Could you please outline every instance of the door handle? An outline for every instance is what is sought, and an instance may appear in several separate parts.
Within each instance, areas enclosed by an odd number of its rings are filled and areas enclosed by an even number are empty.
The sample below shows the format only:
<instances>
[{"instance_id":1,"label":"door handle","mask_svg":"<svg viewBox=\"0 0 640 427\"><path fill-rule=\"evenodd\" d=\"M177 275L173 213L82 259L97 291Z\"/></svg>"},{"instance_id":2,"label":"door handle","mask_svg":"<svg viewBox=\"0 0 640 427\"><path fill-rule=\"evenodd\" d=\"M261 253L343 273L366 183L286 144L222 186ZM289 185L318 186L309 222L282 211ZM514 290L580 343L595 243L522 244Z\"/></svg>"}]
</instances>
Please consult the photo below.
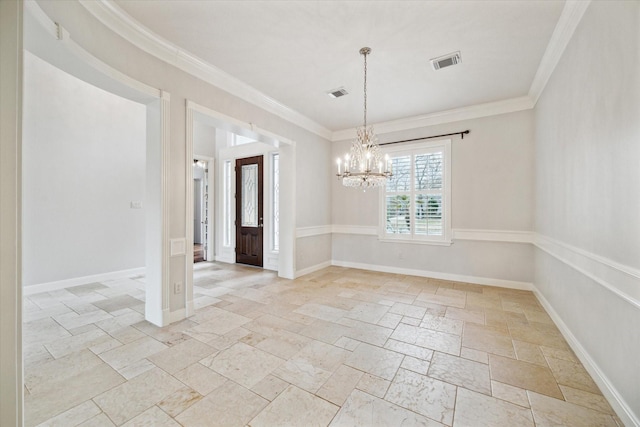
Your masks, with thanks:
<instances>
[{"instance_id":1,"label":"door handle","mask_svg":"<svg viewBox=\"0 0 640 427\"><path fill-rule=\"evenodd\" d=\"M258 227L262 227L260 228L264 227L263 220L262 216L260 219L259 217L259 219Z\"/></svg>"}]
</instances>

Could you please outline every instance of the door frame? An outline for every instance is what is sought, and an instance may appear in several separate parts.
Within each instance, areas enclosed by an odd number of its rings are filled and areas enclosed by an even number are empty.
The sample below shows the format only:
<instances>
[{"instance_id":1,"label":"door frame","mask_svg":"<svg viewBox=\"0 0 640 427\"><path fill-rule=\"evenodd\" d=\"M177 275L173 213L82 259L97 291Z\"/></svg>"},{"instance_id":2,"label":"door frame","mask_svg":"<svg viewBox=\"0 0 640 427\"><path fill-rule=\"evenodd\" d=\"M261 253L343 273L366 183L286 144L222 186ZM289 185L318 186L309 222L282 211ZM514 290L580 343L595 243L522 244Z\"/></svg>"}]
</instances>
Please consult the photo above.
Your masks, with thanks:
<instances>
[{"instance_id":1,"label":"door frame","mask_svg":"<svg viewBox=\"0 0 640 427\"><path fill-rule=\"evenodd\" d=\"M194 122L197 121L205 124L239 133L248 133L253 135L260 141L275 147L280 152L280 240L280 245L278 261L278 277L290 279L295 279L296 263L295 257L296 243L295 227L296 221L296 203L295 199L296 187L296 142L289 139L268 131L258 128L254 123L244 122L186 99L186 112L185 161L186 187L185 192L187 199L185 205L186 211L186 218L193 218L193 202L188 200L193 194L193 175L191 165L193 161L193 136ZM191 251L191 257L185 257L185 297L186 317L194 314L193 295L193 256ZM186 221L186 246L193 245L193 231L188 229L192 226L192 221ZM218 225L214 222L214 229L215 239L219 240ZM216 191L216 200L219 195Z\"/></svg>"}]
</instances>

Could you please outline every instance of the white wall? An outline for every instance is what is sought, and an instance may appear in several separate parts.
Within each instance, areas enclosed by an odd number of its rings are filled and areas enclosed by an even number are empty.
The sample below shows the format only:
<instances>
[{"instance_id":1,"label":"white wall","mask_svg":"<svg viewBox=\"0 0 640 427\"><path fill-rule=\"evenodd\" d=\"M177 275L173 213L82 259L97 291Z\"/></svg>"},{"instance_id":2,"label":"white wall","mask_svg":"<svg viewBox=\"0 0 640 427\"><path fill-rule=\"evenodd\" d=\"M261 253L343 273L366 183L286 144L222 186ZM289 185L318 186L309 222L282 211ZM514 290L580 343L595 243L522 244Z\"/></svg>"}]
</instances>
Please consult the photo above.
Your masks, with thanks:
<instances>
[{"instance_id":1,"label":"white wall","mask_svg":"<svg viewBox=\"0 0 640 427\"><path fill-rule=\"evenodd\" d=\"M145 201L145 129L146 111L144 106L109 93L88 84L54 67L26 51L24 80L23 189L23 282L26 286L145 267L145 226L144 209L131 209L131 201Z\"/></svg>"},{"instance_id":2,"label":"white wall","mask_svg":"<svg viewBox=\"0 0 640 427\"><path fill-rule=\"evenodd\" d=\"M490 238L500 239L503 231L517 231L526 236L533 228L533 114L531 110L428 127L378 136L381 143L449 133L468 129L472 132L463 139L452 137L452 229L457 230L482 230ZM452 247L380 242L376 237L341 233L333 236L333 260L343 264L355 263L389 267L389 271L412 270L416 273L436 273L463 276L470 280L486 283L520 282L513 285L533 282L531 246L526 244L485 241L468 241L454 238ZM362 191L344 187L334 178L332 186L332 223L356 230L361 226L372 231L379 224L379 190ZM350 141L334 143L332 155L334 159L348 152Z\"/></svg>"},{"instance_id":3,"label":"white wall","mask_svg":"<svg viewBox=\"0 0 640 427\"><path fill-rule=\"evenodd\" d=\"M293 200L296 209L293 213L286 212L287 226L304 224L327 225L330 220L330 200L329 171L317 162L329 159L330 147L329 141L282 118L187 73L141 50L125 39L115 34L96 19L77 1L53 2L39 0L38 4L49 17L67 30L70 37L90 54L117 70L146 85L161 89L170 95L170 132L169 163L170 177L168 181L170 205L168 209L169 227L169 239L186 239L185 179L186 99L235 119L295 142L296 149L287 149L287 156L294 153L297 171L316 170L320 172L310 179L296 179L295 183L287 181L286 186L295 186L297 198L314 194L320 205L311 205ZM186 255L174 255L169 262L168 281L186 283ZM185 294L171 295L170 312L177 312L185 307ZM293 250L292 244L288 243L281 250ZM318 186L316 182L318 176L325 183ZM280 227L290 235L286 228ZM288 270L295 266L289 265Z\"/></svg>"},{"instance_id":4,"label":"white wall","mask_svg":"<svg viewBox=\"0 0 640 427\"><path fill-rule=\"evenodd\" d=\"M618 413L628 425L640 425L640 364L637 359L640 352L640 178L640 23L640 2L591 2L536 107L536 214L535 229L540 236L536 255L535 286L575 345L606 395L615 402L615 394L619 394Z\"/></svg>"}]
</instances>

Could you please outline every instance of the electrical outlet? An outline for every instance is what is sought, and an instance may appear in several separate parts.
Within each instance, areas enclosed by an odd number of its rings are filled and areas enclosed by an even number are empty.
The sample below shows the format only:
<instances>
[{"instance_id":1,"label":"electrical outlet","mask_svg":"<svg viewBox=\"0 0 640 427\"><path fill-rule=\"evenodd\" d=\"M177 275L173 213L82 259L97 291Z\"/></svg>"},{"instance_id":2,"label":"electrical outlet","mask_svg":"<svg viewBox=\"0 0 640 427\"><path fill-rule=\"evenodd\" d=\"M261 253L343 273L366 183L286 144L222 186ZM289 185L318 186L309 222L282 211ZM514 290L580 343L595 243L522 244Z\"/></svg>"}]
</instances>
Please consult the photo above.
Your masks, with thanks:
<instances>
[{"instance_id":1,"label":"electrical outlet","mask_svg":"<svg viewBox=\"0 0 640 427\"><path fill-rule=\"evenodd\" d=\"M178 294L182 293L182 289L183 285L181 282L178 282L174 283L174 294Z\"/></svg>"}]
</instances>

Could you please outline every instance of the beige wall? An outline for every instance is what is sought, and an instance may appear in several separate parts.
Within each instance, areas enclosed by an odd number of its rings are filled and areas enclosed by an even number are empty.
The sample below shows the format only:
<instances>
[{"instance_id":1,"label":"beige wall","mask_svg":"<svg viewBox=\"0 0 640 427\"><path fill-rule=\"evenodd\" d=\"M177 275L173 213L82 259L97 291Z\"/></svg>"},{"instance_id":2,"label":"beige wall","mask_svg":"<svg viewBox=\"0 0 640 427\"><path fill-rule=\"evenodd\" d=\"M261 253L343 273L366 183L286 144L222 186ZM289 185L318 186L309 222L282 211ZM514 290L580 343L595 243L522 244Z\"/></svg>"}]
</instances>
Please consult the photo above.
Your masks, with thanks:
<instances>
[{"instance_id":1,"label":"beige wall","mask_svg":"<svg viewBox=\"0 0 640 427\"><path fill-rule=\"evenodd\" d=\"M22 1L2 0L0 4L0 344L0 425L5 426L22 425L23 378L22 367L22 336L21 241L20 235L21 223L21 173L22 47Z\"/></svg>"},{"instance_id":2,"label":"beige wall","mask_svg":"<svg viewBox=\"0 0 640 427\"><path fill-rule=\"evenodd\" d=\"M616 392L623 402L616 409L627 425L640 425L640 364L638 360L640 349L640 196L640 2L591 2L536 107L536 215L535 228L540 237L536 255L535 285L555 315L555 319L570 337L605 394L614 402Z\"/></svg>"},{"instance_id":3,"label":"beige wall","mask_svg":"<svg viewBox=\"0 0 640 427\"><path fill-rule=\"evenodd\" d=\"M450 133L468 129L472 131L462 139L458 136L452 137L452 229L531 232L533 225L533 112L529 110L386 134L378 135L380 143ZM333 259L338 262L378 265L417 271L443 273L477 279L484 283L507 281L530 283L533 279L531 249L529 245L518 243L464 241L454 239L452 247L413 244L380 242L376 236L360 236L348 234L333 235ZM379 219L379 190L362 191L343 187L335 177L332 186L332 211L333 225L377 227ZM349 150L349 141L335 142L332 153L335 160Z\"/></svg>"}]
</instances>

